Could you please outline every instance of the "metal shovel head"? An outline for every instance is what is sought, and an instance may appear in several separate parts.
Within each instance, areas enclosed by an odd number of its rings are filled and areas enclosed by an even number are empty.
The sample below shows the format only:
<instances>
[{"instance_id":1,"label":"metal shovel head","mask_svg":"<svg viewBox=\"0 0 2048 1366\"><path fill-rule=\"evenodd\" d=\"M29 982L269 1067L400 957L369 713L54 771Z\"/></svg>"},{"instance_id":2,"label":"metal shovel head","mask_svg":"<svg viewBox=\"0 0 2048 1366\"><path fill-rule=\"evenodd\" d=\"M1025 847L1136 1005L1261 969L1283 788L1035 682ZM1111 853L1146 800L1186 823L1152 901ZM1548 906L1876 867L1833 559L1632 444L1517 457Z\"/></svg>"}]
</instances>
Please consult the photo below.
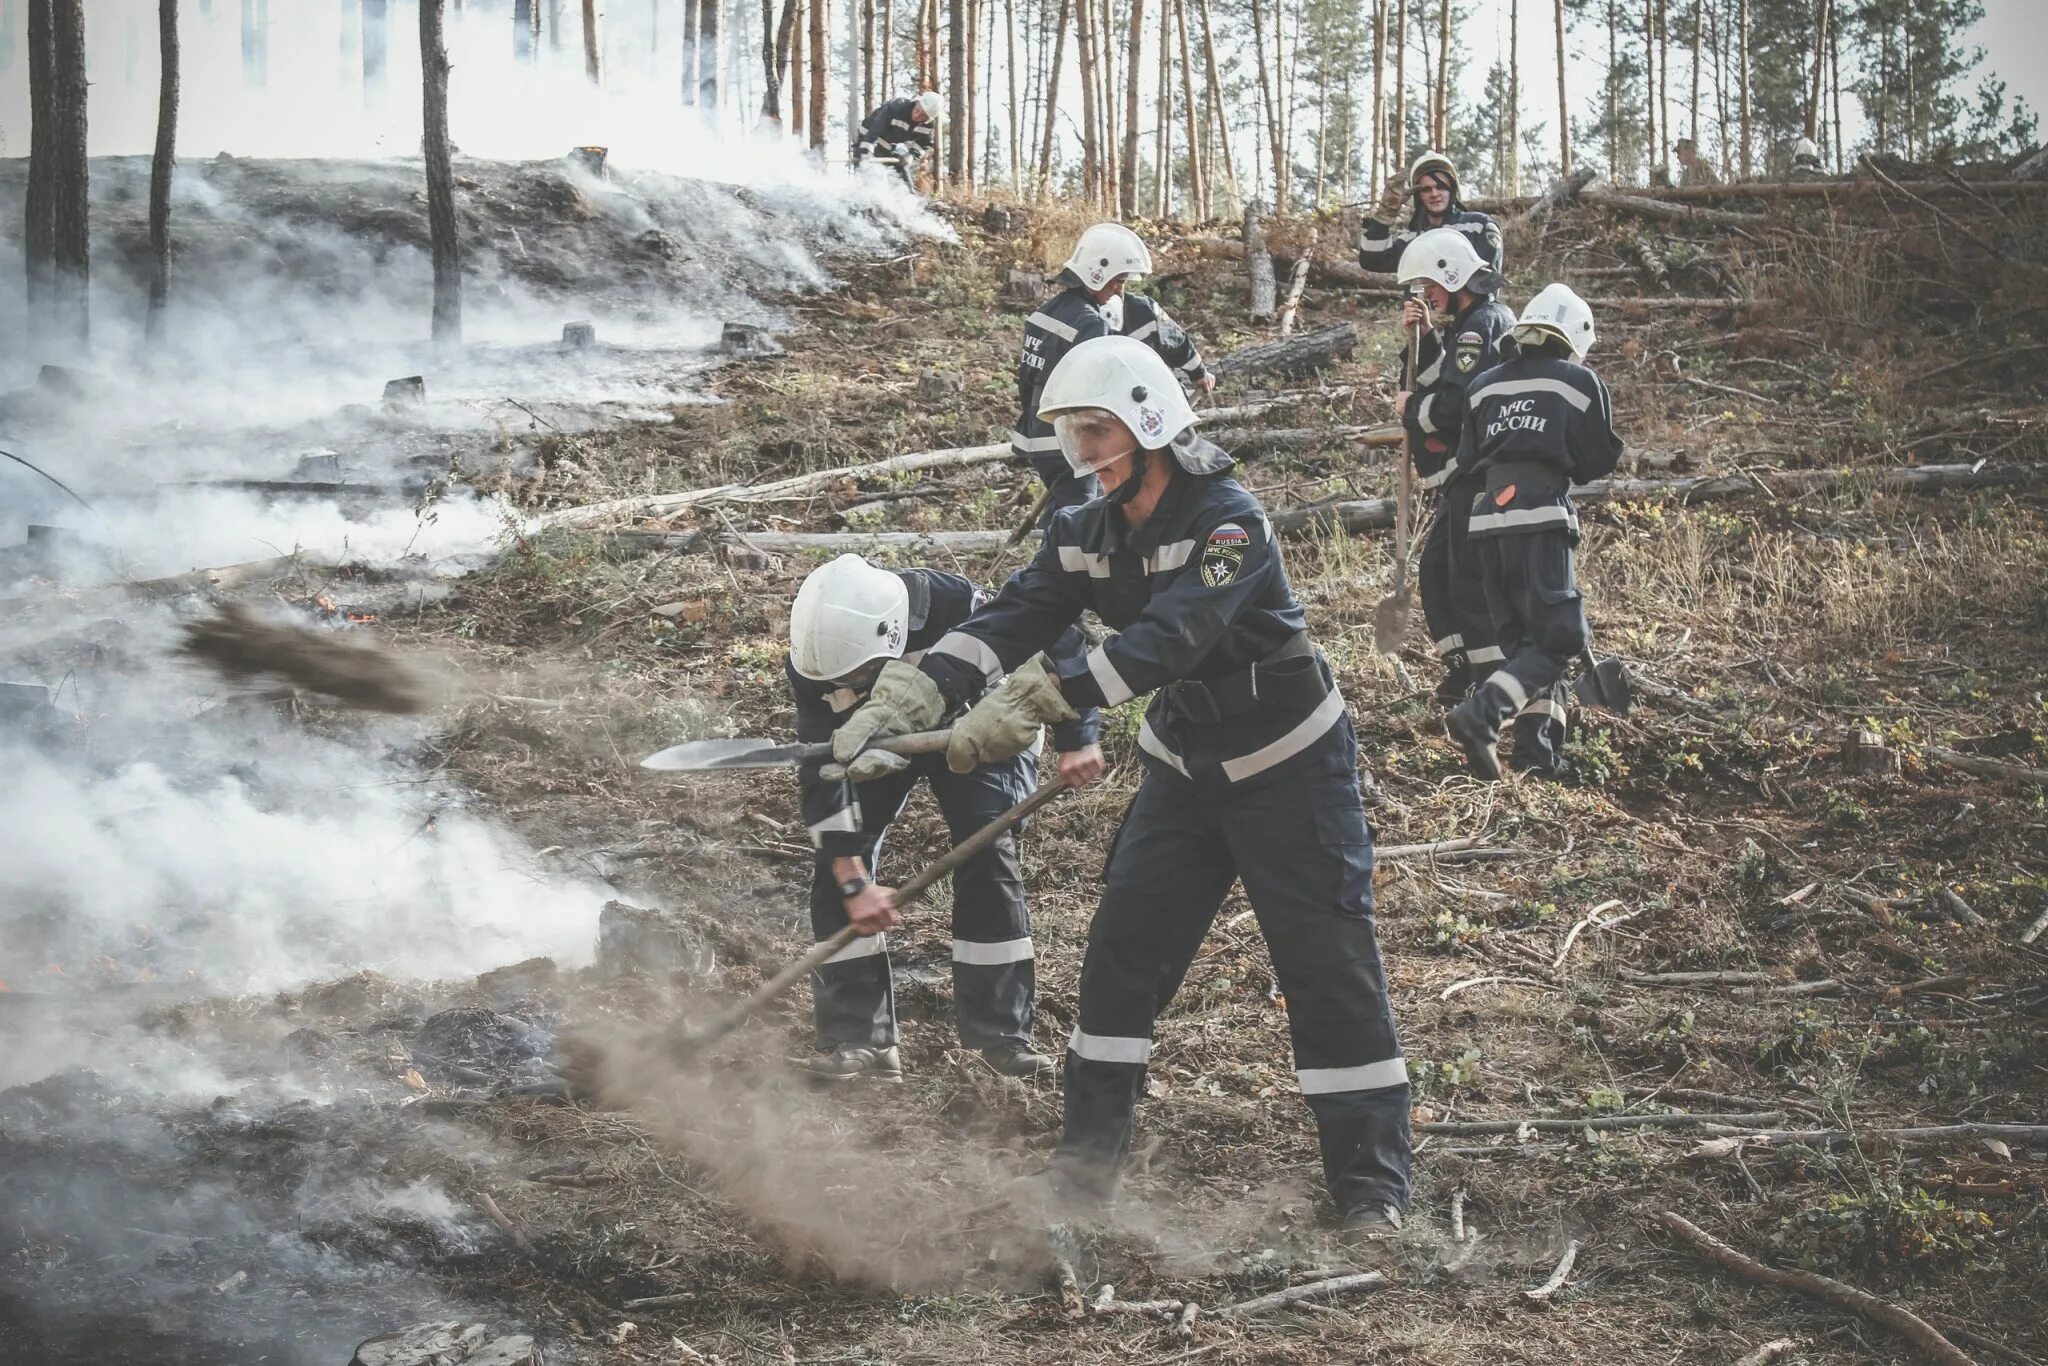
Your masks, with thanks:
<instances>
[{"instance_id":1,"label":"metal shovel head","mask_svg":"<svg viewBox=\"0 0 2048 1366\"><path fill-rule=\"evenodd\" d=\"M1588 655L1584 661L1585 665L1573 686L1574 693L1583 703L1620 715L1627 715L1632 706L1633 690L1626 669L1620 660L1612 658L1596 659Z\"/></svg>"},{"instance_id":2,"label":"metal shovel head","mask_svg":"<svg viewBox=\"0 0 2048 1366\"><path fill-rule=\"evenodd\" d=\"M782 767L799 763L813 747L799 744L779 745L753 739L737 738L696 741L672 746L648 756L639 762L642 768L658 771L692 772Z\"/></svg>"},{"instance_id":3,"label":"metal shovel head","mask_svg":"<svg viewBox=\"0 0 2048 1366\"><path fill-rule=\"evenodd\" d=\"M1410 584L1403 578L1376 605L1374 611L1375 649L1383 655L1397 655L1408 639L1412 614L1413 595Z\"/></svg>"}]
</instances>

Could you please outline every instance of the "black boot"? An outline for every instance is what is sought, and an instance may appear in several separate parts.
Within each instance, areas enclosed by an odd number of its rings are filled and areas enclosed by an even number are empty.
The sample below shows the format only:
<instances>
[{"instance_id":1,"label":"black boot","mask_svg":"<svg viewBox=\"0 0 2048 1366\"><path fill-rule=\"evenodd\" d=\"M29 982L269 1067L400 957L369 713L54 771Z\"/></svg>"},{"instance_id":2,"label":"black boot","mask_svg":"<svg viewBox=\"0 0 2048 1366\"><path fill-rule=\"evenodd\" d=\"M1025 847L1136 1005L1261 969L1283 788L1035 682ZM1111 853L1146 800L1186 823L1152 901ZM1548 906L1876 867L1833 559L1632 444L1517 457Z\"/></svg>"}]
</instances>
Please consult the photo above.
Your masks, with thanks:
<instances>
[{"instance_id":1,"label":"black boot","mask_svg":"<svg viewBox=\"0 0 2048 1366\"><path fill-rule=\"evenodd\" d=\"M895 1045L881 1048L846 1045L813 1059L805 1069L814 1079L835 1083L860 1079L899 1083L903 1078L899 1049Z\"/></svg>"},{"instance_id":2,"label":"black boot","mask_svg":"<svg viewBox=\"0 0 2048 1366\"><path fill-rule=\"evenodd\" d=\"M1497 752L1498 736L1488 734L1485 726L1462 705L1453 709L1446 717L1446 730L1449 737L1465 755L1474 775L1488 781L1496 781L1503 775Z\"/></svg>"},{"instance_id":3,"label":"black boot","mask_svg":"<svg viewBox=\"0 0 2048 1366\"><path fill-rule=\"evenodd\" d=\"M1037 1052L1027 1044L1006 1043L981 1050L981 1056L993 1070L1003 1076L1023 1078L1035 1077L1052 1073L1057 1065L1051 1057Z\"/></svg>"}]
</instances>

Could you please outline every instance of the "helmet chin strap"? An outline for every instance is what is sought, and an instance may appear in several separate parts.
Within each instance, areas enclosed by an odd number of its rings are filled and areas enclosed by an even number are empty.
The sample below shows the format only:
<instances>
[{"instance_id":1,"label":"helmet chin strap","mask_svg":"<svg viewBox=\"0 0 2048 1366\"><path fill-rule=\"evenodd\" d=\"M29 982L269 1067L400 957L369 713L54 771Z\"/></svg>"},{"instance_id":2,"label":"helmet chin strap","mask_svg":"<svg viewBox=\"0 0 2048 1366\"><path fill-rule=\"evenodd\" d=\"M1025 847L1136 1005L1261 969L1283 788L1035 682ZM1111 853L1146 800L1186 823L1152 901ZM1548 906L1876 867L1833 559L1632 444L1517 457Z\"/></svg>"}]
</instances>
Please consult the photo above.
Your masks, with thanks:
<instances>
[{"instance_id":1,"label":"helmet chin strap","mask_svg":"<svg viewBox=\"0 0 2048 1366\"><path fill-rule=\"evenodd\" d=\"M1130 474L1114 491L1105 495L1105 501L1114 506L1125 506L1136 497L1143 483L1147 468L1147 451L1141 445L1135 447L1129 458L1131 465Z\"/></svg>"}]
</instances>

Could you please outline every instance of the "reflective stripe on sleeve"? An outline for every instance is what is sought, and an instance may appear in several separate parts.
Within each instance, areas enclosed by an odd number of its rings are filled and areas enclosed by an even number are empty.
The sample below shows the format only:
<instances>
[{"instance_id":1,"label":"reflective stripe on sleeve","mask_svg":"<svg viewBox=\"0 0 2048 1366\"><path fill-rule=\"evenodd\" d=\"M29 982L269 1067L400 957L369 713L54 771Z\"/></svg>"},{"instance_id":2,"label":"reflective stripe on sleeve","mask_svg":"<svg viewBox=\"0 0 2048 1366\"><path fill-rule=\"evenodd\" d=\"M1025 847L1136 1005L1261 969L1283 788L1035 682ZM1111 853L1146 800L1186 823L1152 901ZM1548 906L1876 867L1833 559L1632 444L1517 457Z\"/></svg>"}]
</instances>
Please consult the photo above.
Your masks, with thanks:
<instances>
[{"instance_id":1,"label":"reflective stripe on sleeve","mask_svg":"<svg viewBox=\"0 0 2048 1366\"><path fill-rule=\"evenodd\" d=\"M1077 337L1078 333L1076 328L1049 314L1040 311L1032 313L1027 320L1028 324L1037 326L1043 330L1066 341L1071 342Z\"/></svg>"},{"instance_id":2,"label":"reflective stripe on sleeve","mask_svg":"<svg viewBox=\"0 0 2048 1366\"><path fill-rule=\"evenodd\" d=\"M1043 436L1027 436L1019 431L1013 429L1009 435L1009 443L1013 449L1029 454L1050 453L1059 451L1059 439L1056 433Z\"/></svg>"},{"instance_id":3,"label":"reflective stripe on sleeve","mask_svg":"<svg viewBox=\"0 0 2048 1366\"><path fill-rule=\"evenodd\" d=\"M1087 661L1090 673L1102 693L1105 706L1116 706L1134 696L1135 692L1122 677L1106 653L1106 645L1096 648L1088 654Z\"/></svg>"},{"instance_id":4,"label":"reflective stripe on sleeve","mask_svg":"<svg viewBox=\"0 0 2048 1366\"><path fill-rule=\"evenodd\" d=\"M952 944L952 962L980 966L996 966L1034 960L1033 941L1028 937L990 943L953 939Z\"/></svg>"},{"instance_id":5,"label":"reflective stripe on sleeve","mask_svg":"<svg viewBox=\"0 0 2048 1366\"><path fill-rule=\"evenodd\" d=\"M945 655L959 659L980 670L991 684L1003 675L1004 670L1000 659L992 647L980 639L960 631L953 631L942 637L927 653Z\"/></svg>"},{"instance_id":6,"label":"reflective stripe on sleeve","mask_svg":"<svg viewBox=\"0 0 2048 1366\"><path fill-rule=\"evenodd\" d=\"M1145 558L1148 573L1165 572L1183 567L1192 555L1196 543L1190 539L1162 545Z\"/></svg>"},{"instance_id":7,"label":"reflective stripe on sleeve","mask_svg":"<svg viewBox=\"0 0 2048 1366\"><path fill-rule=\"evenodd\" d=\"M1070 1035L1067 1048L1078 1057L1086 1061L1142 1065L1148 1062L1152 1048L1152 1040L1148 1038L1092 1035L1081 1031L1077 1025Z\"/></svg>"},{"instance_id":8,"label":"reflective stripe on sleeve","mask_svg":"<svg viewBox=\"0 0 2048 1366\"><path fill-rule=\"evenodd\" d=\"M1190 777L1184 761L1161 740L1150 726L1149 719L1141 719L1138 735L1138 743L1141 750L1169 766L1185 778Z\"/></svg>"},{"instance_id":9,"label":"reflective stripe on sleeve","mask_svg":"<svg viewBox=\"0 0 2048 1366\"><path fill-rule=\"evenodd\" d=\"M1426 434L1437 434L1439 429L1434 423L1431 415L1433 408L1435 395L1431 394L1424 397L1417 410L1417 423Z\"/></svg>"},{"instance_id":10,"label":"reflective stripe on sleeve","mask_svg":"<svg viewBox=\"0 0 2048 1366\"><path fill-rule=\"evenodd\" d=\"M1075 546L1061 544L1057 549L1062 570L1075 573L1085 573L1094 578L1110 578L1109 560L1106 555L1084 551Z\"/></svg>"},{"instance_id":11,"label":"reflective stripe on sleeve","mask_svg":"<svg viewBox=\"0 0 2048 1366\"><path fill-rule=\"evenodd\" d=\"M1154 318L1132 333L1126 334L1131 340L1146 341L1159 331L1158 321Z\"/></svg>"},{"instance_id":12,"label":"reflective stripe on sleeve","mask_svg":"<svg viewBox=\"0 0 2048 1366\"><path fill-rule=\"evenodd\" d=\"M846 947L826 960L826 965L851 961L884 953L886 949L886 934L858 937Z\"/></svg>"},{"instance_id":13,"label":"reflective stripe on sleeve","mask_svg":"<svg viewBox=\"0 0 2048 1366\"><path fill-rule=\"evenodd\" d=\"M1303 1095L1320 1095L1381 1089L1408 1083L1409 1078L1404 1058L1397 1057L1354 1067L1334 1068L1297 1069L1297 1075Z\"/></svg>"}]
</instances>

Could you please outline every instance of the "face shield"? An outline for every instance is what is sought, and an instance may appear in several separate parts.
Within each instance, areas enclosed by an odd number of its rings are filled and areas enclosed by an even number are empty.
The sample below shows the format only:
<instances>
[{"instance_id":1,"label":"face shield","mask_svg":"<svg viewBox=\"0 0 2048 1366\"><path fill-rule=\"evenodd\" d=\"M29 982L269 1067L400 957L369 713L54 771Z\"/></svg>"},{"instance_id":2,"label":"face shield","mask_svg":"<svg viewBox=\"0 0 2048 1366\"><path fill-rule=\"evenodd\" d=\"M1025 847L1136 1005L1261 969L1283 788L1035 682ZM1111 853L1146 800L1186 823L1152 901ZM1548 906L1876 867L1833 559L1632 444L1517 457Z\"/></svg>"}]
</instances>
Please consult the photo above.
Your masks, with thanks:
<instances>
[{"instance_id":1,"label":"face shield","mask_svg":"<svg viewBox=\"0 0 2048 1366\"><path fill-rule=\"evenodd\" d=\"M1123 421L1105 409L1081 409L1059 413L1051 419L1061 451L1076 477L1095 475L1133 454L1138 448L1137 439Z\"/></svg>"}]
</instances>

